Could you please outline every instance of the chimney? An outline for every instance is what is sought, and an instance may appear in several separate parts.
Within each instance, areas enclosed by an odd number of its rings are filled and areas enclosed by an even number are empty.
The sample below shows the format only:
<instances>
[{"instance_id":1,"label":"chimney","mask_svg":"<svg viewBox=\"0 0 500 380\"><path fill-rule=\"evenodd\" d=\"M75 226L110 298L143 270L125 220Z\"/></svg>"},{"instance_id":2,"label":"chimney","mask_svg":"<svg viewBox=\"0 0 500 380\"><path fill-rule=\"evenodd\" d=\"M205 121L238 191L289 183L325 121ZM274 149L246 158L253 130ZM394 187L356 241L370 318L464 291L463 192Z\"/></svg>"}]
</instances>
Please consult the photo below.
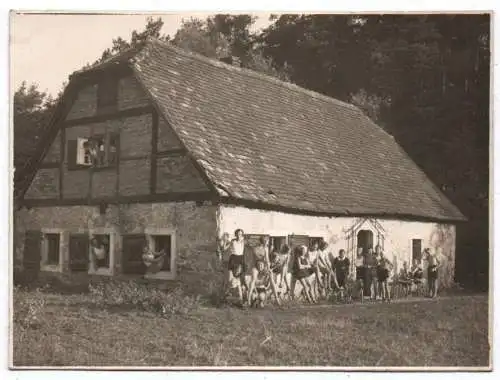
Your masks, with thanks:
<instances>
[{"instance_id":1,"label":"chimney","mask_svg":"<svg viewBox=\"0 0 500 380\"><path fill-rule=\"evenodd\" d=\"M220 61L224 63L238 67L241 67L241 60L238 58L240 57L232 56L227 56L219 58Z\"/></svg>"},{"instance_id":2,"label":"chimney","mask_svg":"<svg viewBox=\"0 0 500 380\"><path fill-rule=\"evenodd\" d=\"M219 58L220 61L227 64L232 65L233 63L233 57L231 56L227 56Z\"/></svg>"}]
</instances>

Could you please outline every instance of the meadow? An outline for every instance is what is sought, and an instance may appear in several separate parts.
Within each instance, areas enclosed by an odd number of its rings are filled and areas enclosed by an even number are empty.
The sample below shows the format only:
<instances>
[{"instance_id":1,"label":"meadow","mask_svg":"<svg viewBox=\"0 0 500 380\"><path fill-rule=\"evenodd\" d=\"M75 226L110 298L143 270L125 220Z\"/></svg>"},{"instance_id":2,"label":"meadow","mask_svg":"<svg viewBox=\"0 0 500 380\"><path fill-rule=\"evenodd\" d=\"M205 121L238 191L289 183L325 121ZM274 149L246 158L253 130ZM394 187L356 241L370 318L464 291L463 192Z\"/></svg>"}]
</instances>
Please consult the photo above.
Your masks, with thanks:
<instances>
[{"instance_id":1,"label":"meadow","mask_svg":"<svg viewBox=\"0 0 500 380\"><path fill-rule=\"evenodd\" d=\"M89 283L79 290L61 291L50 285L34 289L16 287L13 296L13 365L17 367L32 366L70 367L79 366L115 367L127 366L315 366L344 367L348 366L393 367L433 366L488 367L490 349L488 335L488 299L486 295L458 295L441 297L435 300L410 299L403 302L336 305L325 304L315 305L287 304L280 308L270 305L262 309L242 309L226 306L215 307L207 299L186 295L179 287L166 291L132 281L124 282Z\"/></svg>"}]
</instances>

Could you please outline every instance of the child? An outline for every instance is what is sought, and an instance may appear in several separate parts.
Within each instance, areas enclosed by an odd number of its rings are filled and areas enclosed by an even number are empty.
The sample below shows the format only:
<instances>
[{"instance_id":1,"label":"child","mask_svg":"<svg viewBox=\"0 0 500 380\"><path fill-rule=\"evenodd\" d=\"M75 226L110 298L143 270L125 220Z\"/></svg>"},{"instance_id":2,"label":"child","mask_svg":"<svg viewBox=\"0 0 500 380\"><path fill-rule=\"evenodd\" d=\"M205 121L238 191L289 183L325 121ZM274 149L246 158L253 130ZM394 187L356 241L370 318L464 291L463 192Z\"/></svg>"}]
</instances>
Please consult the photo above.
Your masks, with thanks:
<instances>
[{"instance_id":1,"label":"child","mask_svg":"<svg viewBox=\"0 0 500 380\"><path fill-rule=\"evenodd\" d=\"M286 289L286 293L290 293L290 287L288 281L287 275L289 262L290 248L286 244L282 246L281 251L274 251L271 256L271 265L272 275L274 276L278 289L282 288L283 280L285 283ZM277 280L279 276L279 281Z\"/></svg>"},{"instance_id":2,"label":"child","mask_svg":"<svg viewBox=\"0 0 500 380\"><path fill-rule=\"evenodd\" d=\"M255 292L251 296L251 305L260 308L264 307L267 299L267 294L270 287L270 275L269 271L265 267L265 262L259 259L256 264L256 268L258 273L255 282Z\"/></svg>"},{"instance_id":3,"label":"child","mask_svg":"<svg viewBox=\"0 0 500 380\"><path fill-rule=\"evenodd\" d=\"M327 292L331 292L331 286L332 280L335 284L337 287L337 282L335 277L334 270L331 263L330 257L330 253L328 249L328 244L323 240L319 244L318 266L320 278L322 279L322 286Z\"/></svg>"},{"instance_id":4,"label":"child","mask_svg":"<svg viewBox=\"0 0 500 380\"><path fill-rule=\"evenodd\" d=\"M429 293L429 297L433 298L437 297L438 281L438 269L440 264L439 260L435 256L430 253L430 249L426 247L425 251L428 262L428 271Z\"/></svg>"},{"instance_id":5,"label":"child","mask_svg":"<svg viewBox=\"0 0 500 380\"><path fill-rule=\"evenodd\" d=\"M294 295L296 281L299 281L303 287L305 294L307 300L311 303L316 303L316 300L314 296L313 290L308 278L314 271L306 255L307 251L307 247L303 245L296 248L295 253L293 264L293 268L291 290L291 295L293 299Z\"/></svg>"},{"instance_id":6,"label":"child","mask_svg":"<svg viewBox=\"0 0 500 380\"><path fill-rule=\"evenodd\" d=\"M315 241L312 245L310 250L306 255L308 259L316 279L313 289L316 297L323 291L322 286L321 275L319 267L319 244Z\"/></svg>"},{"instance_id":7,"label":"child","mask_svg":"<svg viewBox=\"0 0 500 380\"><path fill-rule=\"evenodd\" d=\"M146 273L154 274L159 272L163 266L165 254L164 249L158 252L154 252L150 247L148 243L144 248L142 258L144 263L146 267Z\"/></svg>"},{"instance_id":8,"label":"child","mask_svg":"<svg viewBox=\"0 0 500 380\"><path fill-rule=\"evenodd\" d=\"M345 256L345 252L344 248L339 250L339 255L334 261L335 274L337 283L337 287L343 289L346 284L346 280L348 276L350 263L349 259Z\"/></svg>"},{"instance_id":9,"label":"child","mask_svg":"<svg viewBox=\"0 0 500 380\"><path fill-rule=\"evenodd\" d=\"M379 283L379 287L382 299L389 301L389 294L388 285L387 281L389 277L390 268L392 265L388 259L385 256L381 250L377 264L377 279Z\"/></svg>"},{"instance_id":10,"label":"child","mask_svg":"<svg viewBox=\"0 0 500 380\"><path fill-rule=\"evenodd\" d=\"M245 238L244 233L242 229L237 229L235 232L235 238L231 242L229 247L230 253L228 261L228 283L232 285L236 279L241 283L237 288L238 292L238 296L242 306L243 304L243 286L246 287L245 274L246 269L244 253L245 249Z\"/></svg>"},{"instance_id":11,"label":"child","mask_svg":"<svg viewBox=\"0 0 500 380\"><path fill-rule=\"evenodd\" d=\"M412 267L410 273L410 277L416 285L422 282L423 276L423 271L421 266L418 260L414 258Z\"/></svg>"},{"instance_id":12,"label":"child","mask_svg":"<svg viewBox=\"0 0 500 380\"><path fill-rule=\"evenodd\" d=\"M92 259L94 265L96 269L103 267L107 267L108 265L106 261L108 252L107 251L107 247L104 241L99 241L96 237L92 237L90 245L91 245Z\"/></svg>"}]
</instances>

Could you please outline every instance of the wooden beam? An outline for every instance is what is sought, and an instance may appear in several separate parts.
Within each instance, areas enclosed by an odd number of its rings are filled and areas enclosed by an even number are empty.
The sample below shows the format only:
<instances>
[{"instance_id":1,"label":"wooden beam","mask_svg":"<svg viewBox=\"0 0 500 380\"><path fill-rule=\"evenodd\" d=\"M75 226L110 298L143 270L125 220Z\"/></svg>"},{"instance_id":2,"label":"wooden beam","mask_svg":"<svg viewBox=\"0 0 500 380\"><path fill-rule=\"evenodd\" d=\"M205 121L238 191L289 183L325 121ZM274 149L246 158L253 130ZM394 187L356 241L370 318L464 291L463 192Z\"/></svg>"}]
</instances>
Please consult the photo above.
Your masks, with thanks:
<instances>
[{"instance_id":1,"label":"wooden beam","mask_svg":"<svg viewBox=\"0 0 500 380\"><path fill-rule=\"evenodd\" d=\"M59 180L59 199L63 199L63 186L64 165L65 151L66 147L65 140L66 136L65 135L65 129L61 127L60 140L60 153Z\"/></svg>"},{"instance_id":2,"label":"wooden beam","mask_svg":"<svg viewBox=\"0 0 500 380\"><path fill-rule=\"evenodd\" d=\"M158 139L158 133L159 135L158 126L159 122L158 121L158 113L155 108L152 114L152 127L151 150L151 154L150 177L150 193L155 195L157 184L157 161Z\"/></svg>"},{"instance_id":3,"label":"wooden beam","mask_svg":"<svg viewBox=\"0 0 500 380\"><path fill-rule=\"evenodd\" d=\"M39 167L39 169L49 169L60 168L60 162L42 162Z\"/></svg>"},{"instance_id":4,"label":"wooden beam","mask_svg":"<svg viewBox=\"0 0 500 380\"><path fill-rule=\"evenodd\" d=\"M25 199L22 205L26 207L76 206L77 205L99 205L103 203L116 204L147 203L180 202L192 201L197 202L209 201L214 200L212 193L205 191L201 191L199 192L178 192L155 194L150 194L130 196L106 197L102 197L89 199L85 198L65 199L61 200L57 198L45 199Z\"/></svg>"},{"instance_id":5,"label":"wooden beam","mask_svg":"<svg viewBox=\"0 0 500 380\"><path fill-rule=\"evenodd\" d=\"M146 114L152 113L154 109L153 107L148 105L148 106L127 109L116 112L110 113L97 114L93 116L86 117L75 119L70 120L66 120L61 124L65 128L71 128L71 127L108 121L124 118L139 116Z\"/></svg>"},{"instance_id":6,"label":"wooden beam","mask_svg":"<svg viewBox=\"0 0 500 380\"><path fill-rule=\"evenodd\" d=\"M187 152L188 151L184 148L172 148L174 149L165 150L157 152L156 153L156 157L158 158L171 157L185 155Z\"/></svg>"}]
</instances>

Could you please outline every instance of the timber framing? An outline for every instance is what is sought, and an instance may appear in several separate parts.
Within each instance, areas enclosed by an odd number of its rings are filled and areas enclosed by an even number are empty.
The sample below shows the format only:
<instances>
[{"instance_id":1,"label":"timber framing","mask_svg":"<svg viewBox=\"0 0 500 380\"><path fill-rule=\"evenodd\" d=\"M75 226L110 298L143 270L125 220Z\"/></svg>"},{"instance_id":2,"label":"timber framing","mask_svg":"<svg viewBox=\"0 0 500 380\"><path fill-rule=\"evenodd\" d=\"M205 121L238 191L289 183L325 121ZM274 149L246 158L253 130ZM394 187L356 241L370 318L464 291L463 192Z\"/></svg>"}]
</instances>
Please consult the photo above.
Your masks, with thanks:
<instances>
[{"instance_id":1,"label":"timber framing","mask_svg":"<svg viewBox=\"0 0 500 380\"><path fill-rule=\"evenodd\" d=\"M159 132L158 129L158 113L156 109L152 113L152 125L151 148L151 154L150 177L150 194L155 194L157 186L157 161L158 139Z\"/></svg>"},{"instance_id":2,"label":"timber framing","mask_svg":"<svg viewBox=\"0 0 500 380\"><path fill-rule=\"evenodd\" d=\"M197 202L212 201L216 202L217 200L213 195L213 194L207 191L201 191L197 192L177 192L128 196L106 197L93 198L91 199L85 198L61 199L57 198L47 199L25 199L21 205L28 208L37 207L70 206L98 206L104 204L115 204L148 203L181 202L185 202L192 201Z\"/></svg>"},{"instance_id":3,"label":"timber framing","mask_svg":"<svg viewBox=\"0 0 500 380\"><path fill-rule=\"evenodd\" d=\"M132 108L110 113L104 113L82 118L67 120L62 123L62 127L67 128L88 124L92 124L120 119L137 116L140 116L153 113L154 109L153 106L147 106Z\"/></svg>"}]
</instances>

